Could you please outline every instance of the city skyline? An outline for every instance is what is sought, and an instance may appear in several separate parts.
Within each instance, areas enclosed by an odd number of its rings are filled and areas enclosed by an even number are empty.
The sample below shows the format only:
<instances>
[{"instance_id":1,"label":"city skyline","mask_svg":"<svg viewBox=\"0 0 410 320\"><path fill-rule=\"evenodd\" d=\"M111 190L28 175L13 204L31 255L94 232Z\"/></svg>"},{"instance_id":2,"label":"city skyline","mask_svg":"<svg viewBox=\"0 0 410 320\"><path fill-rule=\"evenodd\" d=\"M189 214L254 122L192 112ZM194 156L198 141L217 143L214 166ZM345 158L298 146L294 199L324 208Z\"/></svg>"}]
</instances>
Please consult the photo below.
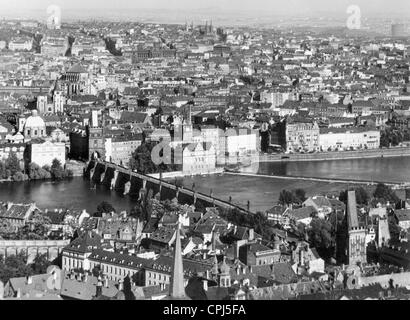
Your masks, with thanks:
<instances>
[{"instance_id":1,"label":"city skyline","mask_svg":"<svg viewBox=\"0 0 410 320\"><path fill-rule=\"evenodd\" d=\"M36 18L44 21L47 17L47 8L52 5L60 6L62 13L62 19L108 19L112 20L121 19L140 19L157 20L164 23L180 23L187 19L193 18L198 20L206 20L210 15L222 16L228 19L241 19L243 15L249 18L276 18L284 16L288 18L296 17L315 18L347 18L347 8L352 5L359 6L364 19L381 18L391 18L402 19L407 17L410 13L410 7L405 0L394 0L390 2L383 0L372 1L364 0L351 1L347 0L338 1L330 5L328 1L322 0L305 1L301 0L291 0L287 1L281 0L256 0L251 3L243 0L234 1L230 0L212 0L205 2L182 0L167 1L163 0L155 0L148 3L140 1L132 2L120 0L113 4L107 1L88 0L84 1L74 0L69 2L58 0L53 1L47 0L30 1L26 0L9 1L1 0L2 10L0 17L7 18Z\"/></svg>"}]
</instances>

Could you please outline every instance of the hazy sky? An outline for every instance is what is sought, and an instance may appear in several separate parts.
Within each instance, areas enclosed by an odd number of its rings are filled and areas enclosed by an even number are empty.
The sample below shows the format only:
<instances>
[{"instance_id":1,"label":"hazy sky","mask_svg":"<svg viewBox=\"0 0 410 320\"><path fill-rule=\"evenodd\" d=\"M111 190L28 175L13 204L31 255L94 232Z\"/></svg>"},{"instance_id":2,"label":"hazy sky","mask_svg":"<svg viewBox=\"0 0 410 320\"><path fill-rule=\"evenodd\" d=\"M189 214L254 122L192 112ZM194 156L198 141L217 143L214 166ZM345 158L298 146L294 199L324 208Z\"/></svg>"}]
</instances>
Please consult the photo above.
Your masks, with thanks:
<instances>
[{"instance_id":1,"label":"hazy sky","mask_svg":"<svg viewBox=\"0 0 410 320\"><path fill-rule=\"evenodd\" d=\"M110 10L115 11L127 11L131 14L139 9L166 9L176 11L190 11L198 13L198 11L208 9L206 10L216 11L221 14L228 14L238 11L257 11L274 15L276 14L307 15L330 12L335 14L346 15L346 10L348 6L353 4L359 5L364 15L371 15L384 13L393 14L400 14L404 17L410 17L410 0L205 0L201 1L197 0L68 0L0 0L0 15L12 13L16 15L20 12L25 14L28 12L37 13L42 12L46 17L46 9L49 5L54 4L60 6L64 15L64 10L70 13L77 11L81 13L100 14L102 9L107 9L105 13L108 15Z\"/></svg>"}]
</instances>

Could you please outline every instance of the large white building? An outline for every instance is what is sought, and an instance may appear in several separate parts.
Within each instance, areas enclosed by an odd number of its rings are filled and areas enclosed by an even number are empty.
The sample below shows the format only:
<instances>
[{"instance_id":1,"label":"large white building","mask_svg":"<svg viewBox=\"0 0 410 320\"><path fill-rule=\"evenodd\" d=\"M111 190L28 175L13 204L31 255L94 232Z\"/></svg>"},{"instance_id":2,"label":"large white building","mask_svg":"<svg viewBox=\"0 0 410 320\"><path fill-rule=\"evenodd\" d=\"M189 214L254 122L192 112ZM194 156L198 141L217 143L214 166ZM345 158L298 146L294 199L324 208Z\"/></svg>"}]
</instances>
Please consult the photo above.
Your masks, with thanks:
<instances>
[{"instance_id":1,"label":"large white building","mask_svg":"<svg viewBox=\"0 0 410 320\"><path fill-rule=\"evenodd\" d=\"M32 50L33 46L33 39L31 38L20 38L12 40L9 43L9 50L14 51L22 51L26 50L28 51Z\"/></svg>"},{"instance_id":2,"label":"large white building","mask_svg":"<svg viewBox=\"0 0 410 320\"><path fill-rule=\"evenodd\" d=\"M319 138L320 151L329 151L359 149L376 149L380 147L380 132L376 130L363 130L356 128L352 129L352 128L347 129L345 128L321 128Z\"/></svg>"},{"instance_id":3,"label":"large white building","mask_svg":"<svg viewBox=\"0 0 410 320\"><path fill-rule=\"evenodd\" d=\"M56 142L46 141L42 139L34 139L29 143L27 150L27 159L28 163L35 163L42 167L46 165L51 166L54 159L58 159L63 167L66 162L66 148L64 142Z\"/></svg>"},{"instance_id":4,"label":"large white building","mask_svg":"<svg viewBox=\"0 0 410 320\"><path fill-rule=\"evenodd\" d=\"M281 130L279 134L280 143L284 149L288 152L304 152L319 151L319 126L315 121L296 118L294 119L291 118L283 123L281 126Z\"/></svg>"},{"instance_id":5,"label":"large white building","mask_svg":"<svg viewBox=\"0 0 410 320\"><path fill-rule=\"evenodd\" d=\"M192 143L185 146L183 150L183 157L182 164L183 162L182 170L185 174L192 175L203 174L207 174L215 172L216 162L216 155L214 147L211 143Z\"/></svg>"},{"instance_id":6,"label":"large white building","mask_svg":"<svg viewBox=\"0 0 410 320\"><path fill-rule=\"evenodd\" d=\"M256 153L258 149L258 134L256 131L244 128L245 129L239 128L229 129L225 132L225 153L227 157L236 156L241 156L249 154Z\"/></svg>"}]
</instances>

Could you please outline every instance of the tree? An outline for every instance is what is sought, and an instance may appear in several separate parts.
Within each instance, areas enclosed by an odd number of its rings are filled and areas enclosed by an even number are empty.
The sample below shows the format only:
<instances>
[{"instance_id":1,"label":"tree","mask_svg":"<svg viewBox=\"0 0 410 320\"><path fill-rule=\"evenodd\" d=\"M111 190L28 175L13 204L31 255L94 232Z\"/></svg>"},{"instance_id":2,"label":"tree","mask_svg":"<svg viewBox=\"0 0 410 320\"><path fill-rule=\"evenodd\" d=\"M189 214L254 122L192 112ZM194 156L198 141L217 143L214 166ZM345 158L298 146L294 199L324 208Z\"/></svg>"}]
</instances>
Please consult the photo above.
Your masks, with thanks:
<instances>
[{"instance_id":1,"label":"tree","mask_svg":"<svg viewBox=\"0 0 410 320\"><path fill-rule=\"evenodd\" d=\"M45 254L37 254L33 261L33 262L30 266L34 274L43 274L47 273L47 269L51 264L51 262L47 259L47 255Z\"/></svg>"},{"instance_id":2,"label":"tree","mask_svg":"<svg viewBox=\"0 0 410 320\"><path fill-rule=\"evenodd\" d=\"M29 276L33 274L33 270L27 265L26 252L21 252L16 255L12 255L5 257L0 255L0 279L3 283L7 283L11 278L21 277L25 277Z\"/></svg>"},{"instance_id":3,"label":"tree","mask_svg":"<svg viewBox=\"0 0 410 320\"><path fill-rule=\"evenodd\" d=\"M321 256L326 259L332 257L334 252L335 238L332 231L333 231L332 226L330 222L319 218L314 218L311 223L308 232L309 239L311 246L316 248Z\"/></svg>"},{"instance_id":4,"label":"tree","mask_svg":"<svg viewBox=\"0 0 410 320\"><path fill-rule=\"evenodd\" d=\"M61 180L66 177L65 176L64 170L62 166L60 161L58 159L54 159L52 163L52 165L50 169L51 175L54 180Z\"/></svg>"},{"instance_id":5,"label":"tree","mask_svg":"<svg viewBox=\"0 0 410 320\"><path fill-rule=\"evenodd\" d=\"M123 287L123 291L125 296L125 300L136 300L134 293L132 291L131 280L129 276L128 275L124 278Z\"/></svg>"},{"instance_id":6,"label":"tree","mask_svg":"<svg viewBox=\"0 0 410 320\"><path fill-rule=\"evenodd\" d=\"M109 213L116 212L115 208L109 203L105 201L104 201L98 205L97 208L97 212L100 216L104 213Z\"/></svg>"},{"instance_id":7,"label":"tree","mask_svg":"<svg viewBox=\"0 0 410 320\"><path fill-rule=\"evenodd\" d=\"M0 236L6 236L15 232L15 229L9 221L9 220L4 219L0 219Z\"/></svg>"},{"instance_id":8,"label":"tree","mask_svg":"<svg viewBox=\"0 0 410 320\"><path fill-rule=\"evenodd\" d=\"M8 172L9 170L9 175L10 177L15 175L16 173L21 172L21 168L20 163L15 152L11 152L10 153L7 159L6 158L5 167Z\"/></svg>"},{"instance_id":9,"label":"tree","mask_svg":"<svg viewBox=\"0 0 410 320\"><path fill-rule=\"evenodd\" d=\"M6 166L4 162L0 161L0 179L5 179L9 178L9 177L7 173Z\"/></svg>"},{"instance_id":10,"label":"tree","mask_svg":"<svg viewBox=\"0 0 410 320\"><path fill-rule=\"evenodd\" d=\"M358 205L366 205L369 203L370 199L370 197L367 191L362 187L358 187L354 189L354 190L356 194L356 201ZM347 203L347 198L348 190L343 190L345 191L341 191L339 196L339 200L345 203Z\"/></svg>"},{"instance_id":11,"label":"tree","mask_svg":"<svg viewBox=\"0 0 410 320\"><path fill-rule=\"evenodd\" d=\"M131 217L138 218L144 218L144 210L141 204L139 203L131 209L130 214L129 216Z\"/></svg>"},{"instance_id":12,"label":"tree","mask_svg":"<svg viewBox=\"0 0 410 320\"><path fill-rule=\"evenodd\" d=\"M32 180L40 180L49 179L51 178L51 174L50 171L47 170L34 163L31 163L29 169L29 178Z\"/></svg>"},{"instance_id":13,"label":"tree","mask_svg":"<svg viewBox=\"0 0 410 320\"><path fill-rule=\"evenodd\" d=\"M376 186L376 188L373 194L374 198L375 198L381 201L388 201L392 203L396 203L400 201L400 200L396 194L391 188L384 184L380 183Z\"/></svg>"},{"instance_id":14,"label":"tree","mask_svg":"<svg viewBox=\"0 0 410 320\"><path fill-rule=\"evenodd\" d=\"M12 180L15 181L19 182L20 181L27 181L29 179L28 175L24 174L21 172L17 172L12 176Z\"/></svg>"},{"instance_id":15,"label":"tree","mask_svg":"<svg viewBox=\"0 0 410 320\"><path fill-rule=\"evenodd\" d=\"M282 190L279 197L279 204L283 205L298 204L302 204L306 199L306 191L300 188L292 191L284 190Z\"/></svg>"},{"instance_id":16,"label":"tree","mask_svg":"<svg viewBox=\"0 0 410 320\"><path fill-rule=\"evenodd\" d=\"M283 190L280 192L279 199L279 204L284 205L288 205L292 204L296 202L296 199L293 193L289 191L285 190Z\"/></svg>"},{"instance_id":17,"label":"tree","mask_svg":"<svg viewBox=\"0 0 410 320\"><path fill-rule=\"evenodd\" d=\"M299 203L302 203L307 200L306 195L306 191L303 189L299 189L301 188L294 190L294 194Z\"/></svg>"},{"instance_id":18,"label":"tree","mask_svg":"<svg viewBox=\"0 0 410 320\"><path fill-rule=\"evenodd\" d=\"M50 218L42 215L36 211L30 219L27 224L19 228L16 237L19 240L42 240L46 239L50 228L51 222Z\"/></svg>"}]
</instances>

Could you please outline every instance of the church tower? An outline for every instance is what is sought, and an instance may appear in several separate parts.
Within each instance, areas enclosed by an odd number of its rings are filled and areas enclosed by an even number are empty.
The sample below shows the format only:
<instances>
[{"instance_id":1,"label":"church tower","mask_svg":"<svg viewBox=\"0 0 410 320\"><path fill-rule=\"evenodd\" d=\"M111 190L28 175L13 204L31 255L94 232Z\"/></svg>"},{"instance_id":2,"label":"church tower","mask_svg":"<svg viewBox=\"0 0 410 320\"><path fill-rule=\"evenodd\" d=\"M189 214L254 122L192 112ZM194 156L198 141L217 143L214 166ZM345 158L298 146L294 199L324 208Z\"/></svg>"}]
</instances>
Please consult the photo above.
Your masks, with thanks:
<instances>
[{"instance_id":1,"label":"church tower","mask_svg":"<svg viewBox=\"0 0 410 320\"><path fill-rule=\"evenodd\" d=\"M366 229L362 226L360 226L359 220L357 214L357 207L355 191L349 191L348 194L347 212L348 234L348 262L349 266L355 266L359 263L363 264L367 262L366 245Z\"/></svg>"},{"instance_id":2,"label":"church tower","mask_svg":"<svg viewBox=\"0 0 410 320\"><path fill-rule=\"evenodd\" d=\"M218 277L218 282L220 287L224 287L228 288L231 287L231 283L230 268L226 262L226 257L224 257L223 261L220 267L220 271Z\"/></svg>"},{"instance_id":3,"label":"church tower","mask_svg":"<svg viewBox=\"0 0 410 320\"><path fill-rule=\"evenodd\" d=\"M105 150L104 127L104 115L103 113L102 125L99 124L98 118L98 114L96 110L92 111L91 123L88 127L88 138L89 158L90 160L96 157L100 159L105 159Z\"/></svg>"},{"instance_id":4,"label":"church tower","mask_svg":"<svg viewBox=\"0 0 410 320\"><path fill-rule=\"evenodd\" d=\"M185 293L184 280L183 263L181 246L180 231L180 222L178 222L178 226L176 232L176 236L174 252L174 262L171 276L170 297L178 299L183 299L186 297Z\"/></svg>"}]
</instances>

